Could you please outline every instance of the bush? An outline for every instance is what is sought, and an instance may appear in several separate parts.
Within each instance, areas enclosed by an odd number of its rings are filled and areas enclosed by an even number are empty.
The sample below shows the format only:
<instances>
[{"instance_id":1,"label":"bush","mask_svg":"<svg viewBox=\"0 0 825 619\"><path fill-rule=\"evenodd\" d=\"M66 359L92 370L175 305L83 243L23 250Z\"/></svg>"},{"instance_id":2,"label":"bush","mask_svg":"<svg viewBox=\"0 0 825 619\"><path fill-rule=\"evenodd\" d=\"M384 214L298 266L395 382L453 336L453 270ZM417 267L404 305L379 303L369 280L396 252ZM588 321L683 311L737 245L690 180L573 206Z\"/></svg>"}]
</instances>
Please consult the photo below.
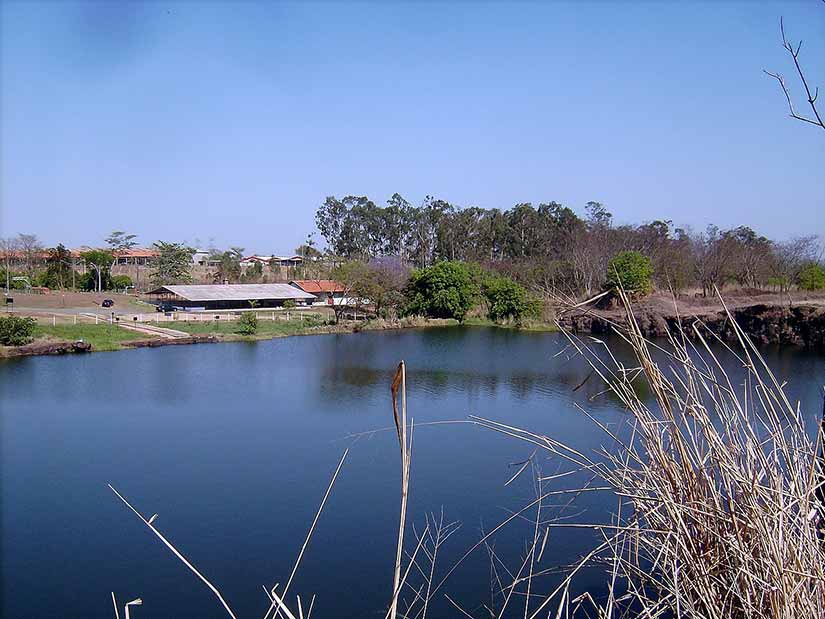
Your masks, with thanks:
<instances>
[{"instance_id":1,"label":"bush","mask_svg":"<svg viewBox=\"0 0 825 619\"><path fill-rule=\"evenodd\" d=\"M631 295L640 296L649 294L652 290L652 282L653 268L650 258L637 251L624 251L619 253L609 262L606 285L610 290L621 288Z\"/></svg>"},{"instance_id":2,"label":"bush","mask_svg":"<svg viewBox=\"0 0 825 619\"><path fill-rule=\"evenodd\" d=\"M541 303L534 297L521 285L508 278L500 276L489 277L485 284L483 292L488 304L488 318L495 321L507 319L514 319L520 323L522 319L529 316L534 317L540 313Z\"/></svg>"},{"instance_id":3,"label":"bush","mask_svg":"<svg viewBox=\"0 0 825 619\"><path fill-rule=\"evenodd\" d=\"M18 276L22 276L26 275L22 272L17 272L10 270L8 273L9 285L11 290L23 290L26 288L26 284L22 281L18 280L16 281L11 278ZM0 285L5 286L7 278L7 274L5 269L0 269Z\"/></svg>"},{"instance_id":4,"label":"bush","mask_svg":"<svg viewBox=\"0 0 825 619\"><path fill-rule=\"evenodd\" d=\"M253 312L244 312L239 319L239 332L244 335L252 335L256 333L258 328L258 322L257 315Z\"/></svg>"},{"instance_id":5,"label":"bush","mask_svg":"<svg viewBox=\"0 0 825 619\"><path fill-rule=\"evenodd\" d=\"M787 277L781 276L774 277L769 277L766 282L767 285L773 288L778 288L781 290L787 289L789 285L789 281Z\"/></svg>"},{"instance_id":6,"label":"bush","mask_svg":"<svg viewBox=\"0 0 825 619\"><path fill-rule=\"evenodd\" d=\"M97 289L98 279L98 273L93 269L89 269L85 274L81 274L78 276L77 283L78 287L87 291L94 291ZM113 286L112 278L108 269L102 271L101 276L102 290L111 290Z\"/></svg>"},{"instance_id":7,"label":"bush","mask_svg":"<svg viewBox=\"0 0 825 619\"><path fill-rule=\"evenodd\" d=\"M35 327L37 323L33 318L10 315L0 317L0 344L8 346L17 346L26 344L32 341Z\"/></svg>"},{"instance_id":8,"label":"bush","mask_svg":"<svg viewBox=\"0 0 825 619\"><path fill-rule=\"evenodd\" d=\"M430 267L413 271L406 292L407 302L404 313L408 315L420 315L436 318L452 318L462 322L475 303L479 293L479 287L475 280L473 270L469 265L459 262L440 262Z\"/></svg>"},{"instance_id":9,"label":"bush","mask_svg":"<svg viewBox=\"0 0 825 619\"><path fill-rule=\"evenodd\" d=\"M132 287L133 283L130 277L126 275L117 275L111 277L111 287L116 290L124 290L128 287Z\"/></svg>"},{"instance_id":10,"label":"bush","mask_svg":"<svg viewBox=\"0 0 825 619\"><path fill-rule=\"evenodd\" d=\"M801 269L797 278L797 282L800 289L808 291L812 291L825 289L825 268L817 263L811 263Z\"/></svg>"},{"instance_id":11,"label":"bush","mask_svg":"<svg viewBox=\"0 0 825 619\"><path fill-rule=\"evenodd\" d=\"M283 308L288 309L293 309L297 306L295 301L291 299L288 299L283 302Z\"/></svg>"}]
</instances>

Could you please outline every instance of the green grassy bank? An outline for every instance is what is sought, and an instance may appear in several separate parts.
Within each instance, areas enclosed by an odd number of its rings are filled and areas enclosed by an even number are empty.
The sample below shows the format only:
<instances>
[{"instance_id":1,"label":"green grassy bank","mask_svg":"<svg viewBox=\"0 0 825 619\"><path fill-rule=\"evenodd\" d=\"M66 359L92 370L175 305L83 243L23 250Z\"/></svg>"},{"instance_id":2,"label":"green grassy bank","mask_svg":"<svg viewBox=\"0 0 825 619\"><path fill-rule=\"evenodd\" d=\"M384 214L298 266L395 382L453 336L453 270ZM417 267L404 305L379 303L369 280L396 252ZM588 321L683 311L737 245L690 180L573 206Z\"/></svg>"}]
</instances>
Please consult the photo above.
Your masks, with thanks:
<instances>
[{"instance_id":1,"label":"green grassy bank","mask_svg":"<svg viewBox=\"0 0 825 619\"><path fill-rule=\"evenodd\" d=\"M35 342L53 340L72 341L83 340L91 344L94 351L110 351L122 349L122 342L147 339L151 336L145 334L127 330L111 324L104 324L48 325L38 324L35 328Z\"/></svg>"},{"instance_id":2,"label":"green grassy bank","mask_svg":"<svg viewBox=\"0 0 825 619\"><path fill-rule=\"evenodd\" d=\"M309 333L324 325L324 321L318 316L306 316L303 320L293 318L289 320L273 320L258 318L256 334L250 335L241 334L241 325L239 321L178 321L157 324L159 326L185 332L192 335L215 335L228 340L256 340L304 334Z\"/></svg>"},{"instance_id":3,"label":"green grassy bank","mask_svg":"<svg viewBox=\"0 0 825 619\"><path fill-rule=\"evenodd\" d=\"M273 321L262 317L258 320L256 333L252 334L241 333L241 324L238 320L214 321L188 321L180 320L156 325L196 336L212 336L221 341L254 341L300 335L339 333L453 326L461 324L451 319L428 319L420 317L409 317L396 320L373 319L365 321L328 324L320 315L306 315L303 319L277 320ZM128 342L151 339L152 335L128 330L112 324L72 324L58 325L38 324L35 329L34 343L71 342L82 340L91 344L93 351L112 351L124 349ZM527 321L520 325L496 323L486 318L467 318L463 325L477 327L491 327L530 331L556 331L556 325L538 321ZM3 353L11 349L0 347L0 356L12 356Z\"/></svg>"}]
</instances>

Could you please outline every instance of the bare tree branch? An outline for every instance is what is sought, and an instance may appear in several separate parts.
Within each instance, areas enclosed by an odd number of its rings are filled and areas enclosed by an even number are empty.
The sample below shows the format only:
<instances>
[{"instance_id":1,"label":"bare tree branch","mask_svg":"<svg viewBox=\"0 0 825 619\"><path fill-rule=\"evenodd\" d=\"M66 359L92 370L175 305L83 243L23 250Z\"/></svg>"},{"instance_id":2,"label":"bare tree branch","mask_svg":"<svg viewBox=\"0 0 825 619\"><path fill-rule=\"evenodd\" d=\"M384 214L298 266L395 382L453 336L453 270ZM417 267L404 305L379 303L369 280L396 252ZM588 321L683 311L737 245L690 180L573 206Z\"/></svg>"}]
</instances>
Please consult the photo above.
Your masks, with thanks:
<instances>
[{"instance_id":1,"label":"bare tree branch","mask_svg":"<svg viewBox=\"0 0 825 619\"><path fill-rule=\"evenodd\" d=\"M799 60L802 41L799 42L796 48L789 42L786 36L784 26L784 21L781 17L780 22L780 29L782 37L783 47L790 55L793 60L795 68L806 94L807 100L814 117L807 117L800 114L795 109L790 92L782 75L778 73L762 70L768 75L778 81L786 99L789 110L789 115L794 119L820 127L825 130L825 124L817 108L816 102L818 97L818 88L814 88L813 94L809 85Z\"/></svg>"}]
</instances>

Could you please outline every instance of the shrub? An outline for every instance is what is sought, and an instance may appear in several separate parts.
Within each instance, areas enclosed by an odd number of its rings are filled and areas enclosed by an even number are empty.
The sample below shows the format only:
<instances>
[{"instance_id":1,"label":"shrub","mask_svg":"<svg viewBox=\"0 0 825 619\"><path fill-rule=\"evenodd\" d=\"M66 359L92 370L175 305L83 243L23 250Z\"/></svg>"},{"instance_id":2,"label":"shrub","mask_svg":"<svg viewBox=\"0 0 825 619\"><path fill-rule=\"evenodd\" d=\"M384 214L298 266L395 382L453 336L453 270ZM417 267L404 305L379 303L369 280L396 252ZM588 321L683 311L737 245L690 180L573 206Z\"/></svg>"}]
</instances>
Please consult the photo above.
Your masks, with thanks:
<instances>
[{"instance_id":1,"label":"shrub","mask_svg":"<svg viewBox=\"0 0 825 619\"><path fill-rule=\"evenodd\" d=\"M111 287L116 290L124 290L128 287L134 286L130 277L126 275L117 275L111 277Z\"/></svg>"},{"instance_id":2,"label":"shrub","mask_svg":"<svg viewBox=\"0 0 825 619\"><path fill-rule=\"evenodd\" d=\"M17 272L10 270L8 273L9 287L13 290L22 290L26 288L26 284L20 280L15 280L11 278L26 275L22 272ZM0 269L0 284L5 286L7 279L7 273L5 268Z\"/></svg>"},{"instance_id":3,"label":"shrub","mask_svg":"<svg viewBox=\"0 0 825 619\"><path fill-rule=\"evenodd\" d=\"M81 274L78 276L77 283L78 287L87 291L94 291L97 289L98 279L98 273L93 269L89 269L85 274ZM112 278L108 269L101 271L100 278L103 290L111 290L113 286Z\"/></svg>"},{"instance_id":4,"label":"shrub","mask_svg":"<svg viewBox=\"0 0 825 619\"><path fill-rule=\"evenodd\" d=\"M239 319L239 332L244 335L252 335L256 333L258 328L258 322L257 315L253 312L244 312Z\"/></svg>"},{"instance_id":5,"label":"shrub","mask_svg":"<svg viewBox=\"0 0 825 619\"><path fill-rule=\"evenodd\" d=\"M810 263L800 270L797 278L797 282L800 289L808 291L812 291L825 289L825 268L819 264L815 263Z\"/></svg>"},{"instance_id":6,"label":"shrub","mask_svg":"<svg viewBox=\"0 0 825 619\"><path fill-rule=\"evenodd\" d=\"M624 251L619 253L609 262L606 285L610 290L621 288L631 295L640 296L649 294L652 290L652 282L653 268L650 258L637 251Z\"/></svg>"},{"instance_id":7,"label":"shrub","mask_svg":"<svg viewBox=\"0 0 825 619\"><path fill-rule=\"evenodd\" d=\"M459 262L441 262L429 267L413 271L406 292L407 302L404 313L408 315L421 315L437 318L451 318L462 321L477 299L479 291L472 268L467 264Z\"/></svg>"},{"instance_id":8,"label":"shrub","mask_svg":"<svg viewBox=\"0 0 825 619\"><path fill-rule=\"evenodd\" d=\"M283 302L283 307L286 309L293 309L297 306L295 301L291 299L288 299Z\"/></svg>"},{"instance_id":9,"label":"shrub","mask_svg":"<svg viewBox=\"0 0 825 619\"><path fill-rule=\"evenodd\" d=\"M26 344L32 341L36 322L33 318L10 315L0 317L0 344L8 346L17 346Z\"/></svg>"},{"instance_id":10,"label":"shrub","mask_svg":"<svg viewBox=\"0 0 825 619\"><path fill-rule=\"evenodd\" d=\"M488 304L488 318L495 321L507 319L514 319L520 323L524 317L539 315L541 307L540 302L534 297L521 285L508 278L500 276L489 277L485 283L483 292Z\"/></svg>"},{"instance_id":11,"label":"shrub","mask_svg":"<svg viewBox=\"0 0 825 619\"><path fill-rule=\"evenodd\" d=\"M787 289L789 282L788 278L783 276L777 276L775 277L769 277L766 282L767 285L773 288L778 288L781 290Z\"/></svg>"}]
</instances>

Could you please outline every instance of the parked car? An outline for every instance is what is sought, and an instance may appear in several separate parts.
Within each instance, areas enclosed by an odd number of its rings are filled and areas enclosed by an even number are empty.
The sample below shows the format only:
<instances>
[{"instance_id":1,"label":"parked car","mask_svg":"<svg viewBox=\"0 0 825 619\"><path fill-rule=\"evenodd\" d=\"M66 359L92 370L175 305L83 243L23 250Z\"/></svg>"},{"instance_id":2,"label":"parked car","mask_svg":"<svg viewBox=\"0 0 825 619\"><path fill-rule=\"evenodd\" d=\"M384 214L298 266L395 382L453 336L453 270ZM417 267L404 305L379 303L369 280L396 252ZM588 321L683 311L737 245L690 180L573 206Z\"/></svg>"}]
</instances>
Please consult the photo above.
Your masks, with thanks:
<instances>
[{"instance_id":1,"label":"parked car","mask_svg":"<svg viewBox=\"0 0 825 619\"><path fill-rule=\"evenodd\" d=\"M176 308L173 304L166 302L165 303L161 303L156 306L156 311L166 313L170 312L174 312Z\"/></svg>"},{"instance_id":2,"label":"parked car","mask_svg":"<svg viewBox=\"0 0 825 619\"><path fill-rule=\"evenodd\" d=\"M106 308L113 307L115 302L111 299L104 299L101 304L101 306Z\"/></svg>"}]
</instances>

